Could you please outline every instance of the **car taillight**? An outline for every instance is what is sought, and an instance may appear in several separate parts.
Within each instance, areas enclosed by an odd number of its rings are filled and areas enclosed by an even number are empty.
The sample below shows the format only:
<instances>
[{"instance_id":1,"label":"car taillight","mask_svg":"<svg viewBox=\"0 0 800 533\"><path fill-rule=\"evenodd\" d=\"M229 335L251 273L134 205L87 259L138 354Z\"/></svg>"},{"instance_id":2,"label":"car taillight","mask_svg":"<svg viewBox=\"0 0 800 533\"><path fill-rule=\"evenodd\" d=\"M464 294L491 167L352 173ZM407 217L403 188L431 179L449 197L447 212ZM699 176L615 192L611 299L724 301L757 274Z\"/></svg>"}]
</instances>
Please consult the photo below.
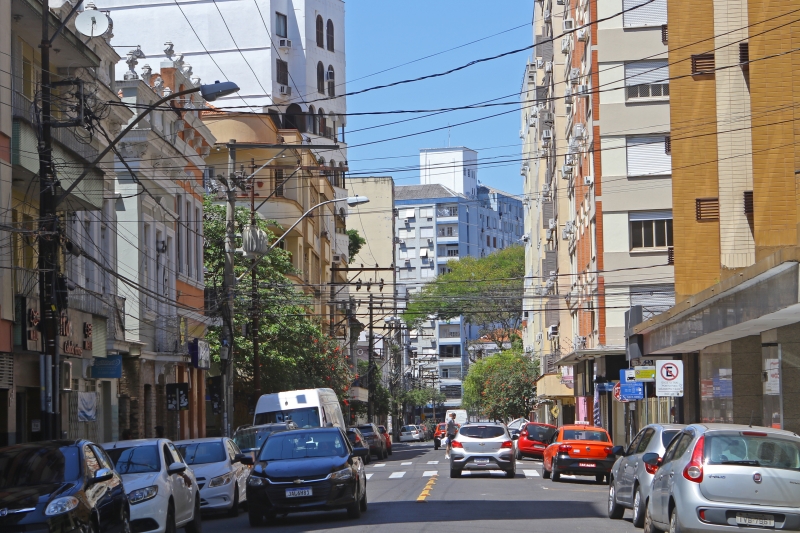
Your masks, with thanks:
<instances>
[{"instance_id":1,"label":"car taillight","mask_svg":"<svg viewBox=\"0 0 800 533\"><path fill-rule=\"evenodd\" d=\"M611 446L607 446L603 448L606 454L611 454L612 452L612 448Z\"/></svg>"},{"instance_id":2,"label":"car taillight","mask_svg":"<svg viewBox=\"0 0 800 533\"><path fill-rule=\"evenodd\" d=\"M463 448L463 446L461 442L457 441L453 441L450 445L454 448Z\"/></svg>"},{"instance_id":3,"label":"car taillight","mask_svg":"<svg viewBox=\"0 0 800 533\"><path fill-rule=\"evenodd\" d=\"M513 448L513 441L504 441L501 446L501 448Z\"/></svg>"},{"instance_id":4,"label":"car taillight","mask_svg":"<svg viewBox=\"0 0 800 533\"><path fill-rule=\"evenodd\" d=\"M691 460L683 470L683 477L692 482L699 483L703 481L703 467L704 445L704 436L701 436L695 445L692 455Z\"/></svg>"},{"instance_id":5,"label":"car taillight","mask_svg":"<svg viewBox=\"0 0 800 533\"><path fill-rule=\"evenodd\" d=\"M567 453L571 451L572 447L573 446L569 445L562 444L558 446L558 452L561 453Z\"/></svg>"},{"instance_id":6,"label":"car taillight","mask_svg":"<svg viewBox=\"0 0 800 533\"><path fill-rule=\"evenodd\" d=\"M653 475L651 474L655 474L658 469L658 465L652 465L645 463L645 468L647 473Z\"/></svg>"},{"instance_id":7,"label":"car taillight","mask_svg":"<svg viewBox=\"0 0 800 533\"><path fill-rule=\"evenodd\" d=\"M745 431L741 434L745 436L749 436L766 437L768 433L761 432L749 431Z\"/></svg>"}]
</instances>

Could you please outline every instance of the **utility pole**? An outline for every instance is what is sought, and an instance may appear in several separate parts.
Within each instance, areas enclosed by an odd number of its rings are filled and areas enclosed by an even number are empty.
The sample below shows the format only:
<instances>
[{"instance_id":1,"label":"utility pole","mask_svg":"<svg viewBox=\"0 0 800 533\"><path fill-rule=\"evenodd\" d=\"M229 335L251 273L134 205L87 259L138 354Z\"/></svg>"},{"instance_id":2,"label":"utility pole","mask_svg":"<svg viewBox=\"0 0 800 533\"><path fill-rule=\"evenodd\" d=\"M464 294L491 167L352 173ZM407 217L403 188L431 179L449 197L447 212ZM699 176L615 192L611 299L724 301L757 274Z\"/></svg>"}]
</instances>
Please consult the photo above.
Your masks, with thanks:
<instances>
[{"instance_id":1,"label":"utility pole","mask_svg":"<svg viewBox=\"0 0 800 533\"><path fill-rule=\"evenodd\" d=\"M234 289L235 281L234 262L235 246L234 242L235 234L235 209L236 203L235 172L236 156L235 139L231 139L228 145L228 176L226 190L227 199L226 215L225 259L224 266L223 289L225 296L227 320L223 320L223 344L227 343L227 362L223 379L223 396L224 400L223 419L223 432L225 436L232 436L231 427L233 415L234 341L233 323L234 319Z\"/></svg>"},{"instance_id":2,"label":"utility pole","mask_svg":"<svg viewBox=\"0 0 800 533\"><path fill-rule=\"evenodd\" d=\"M375 374L373 366L373 360L374 338L373 294L369 293L369 320L368 343L368 422L373 424L375 401L374 394L375 388L374 384L375 378Z\"/></svg>"},{"instance_id":3,"label":"utility pole","mask_svg":"<svg viewBox=\"0 0 800 533\"><path fill-rule=\"evenodd\" d=\"M251 282L252 286L251 301L251 321L253 352L253 360L254 398L256 403L260 396L261 386L260 355L259 332L259 314L256 304L258 292L256 272L254 268L251 272ZM255 191L256 179L255 174L256 170L255 159L251 157L251 166L250 170L251 178L250 188L251 212L251 217L250 222L252 227L256 226L257 220L255 204Z\"/></svg>"}]
</instances>

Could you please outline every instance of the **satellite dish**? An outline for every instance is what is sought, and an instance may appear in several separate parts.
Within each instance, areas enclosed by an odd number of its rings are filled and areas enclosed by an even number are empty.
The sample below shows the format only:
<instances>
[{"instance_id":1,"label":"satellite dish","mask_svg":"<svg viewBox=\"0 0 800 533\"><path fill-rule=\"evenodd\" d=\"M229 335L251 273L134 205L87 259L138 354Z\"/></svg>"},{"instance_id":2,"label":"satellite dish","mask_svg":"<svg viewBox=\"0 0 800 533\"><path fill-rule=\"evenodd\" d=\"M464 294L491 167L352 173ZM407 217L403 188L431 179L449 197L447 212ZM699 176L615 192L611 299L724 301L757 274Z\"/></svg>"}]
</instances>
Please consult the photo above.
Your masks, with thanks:
<instances>
[{"instance_id":1,"label":"satellite dish","mask_svg":"<svg viewBox=\"0 0 800 533\"><path fill-rule=\"evenodd\" d=\"M108 32L110 25L110 21L106 14L96 9L87 9L76 17L75 24L77 31L86 36L91 38L101 36Z\"/></svg>"}]
</instances>

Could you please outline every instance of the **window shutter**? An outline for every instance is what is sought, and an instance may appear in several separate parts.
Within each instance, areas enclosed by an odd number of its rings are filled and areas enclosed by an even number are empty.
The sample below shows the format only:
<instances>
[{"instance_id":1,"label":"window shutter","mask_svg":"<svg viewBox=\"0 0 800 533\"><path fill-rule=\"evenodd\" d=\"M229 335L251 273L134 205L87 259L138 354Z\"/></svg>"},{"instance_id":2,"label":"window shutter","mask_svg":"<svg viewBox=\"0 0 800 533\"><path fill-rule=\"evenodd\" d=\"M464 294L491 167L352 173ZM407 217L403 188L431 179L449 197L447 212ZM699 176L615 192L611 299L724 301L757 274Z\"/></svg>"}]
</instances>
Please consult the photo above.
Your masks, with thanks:
<instances>
[{"instance_id":1,"label":"window shutter","mask_svg":"<svg viewBox=\"0 0 800 533\"><path fill-rule=\"evenodd\" d=\"M714 53L709 53L707 54L691 55L692 67L692 75L714 74L715 58Z\"/></svg>"},{"instance_id":2,"label":"window shutter","mask_svg":"<svg viewBox=\"0 0 800 533\"><path fill-rule=\"evenodd\" d=\"M638 61L625 64L625 82L626 86L646 84L659 84L668 83L669 75L667 60L654 60L652 61Z\"/></svg>"},{"instance_id":3,"label":"window shutter","mask_svg":"<svg viewBox=\"0 0 800 533\"><path fill-rule=\"evenodd\" d=\"M719 220L719 203L718 198L698 198L696 201L696 221L712 221Z\"/></svg>"},{"instance_id":4,"label":"window shutter","mask_svg":"<svg viewBox=\"0 0 800 533\"><path fill-rule=\"evenodd\" d=\"M629 220L632 221L667 220L672 219L673 215L671 210L661 210L657 211L629 211Z\"/></svg>"},{"instance_id":5,"label":"window shutter","mask_svg":"<svg viewBox=\"0 0 800 533\"><path fill-rule=\"evenodd\" d=\"M656 284L652 285L630 286L630 294L631 306L641 305L643 309L643 318L647 319L655 315L663 312L675 305L675 290L673 284Z\"/></svg>"},{"instance_id":6,"label":"window shutter","mask_svg":"<svg viewBox=\"0 0 800 533\"><path fill-rule=\"evenodd\" d=\"M535 56L543 58L546 61L553 61L553 41L552 37L545 35L536 35Z\"/></svg>"},{"instance_id":7,"label":"window shutter","mask_svg":"<svg viewBox=\"0 0 800 533\"><path fill-rule=\"evenodd\" d=\"M664 23L661 27L661 33L662 43L666 45L667 43L668 45L668 25Z\"/></svg>"},{"instance_id":8,"label":"window shutter","mask_svg":"<svg viewBox=\"0 0 800 533\"><path fill-rule=\"evenodd\" d=\"M656 0L649 2L646 0L623 0L623 26L628 27L655 26L659 26L667 24L667 0Z\"/></svg>"},{"instance_id":9,"label":"window shutter","mask_svg":"<svg viewBox=\"0 0 800 533\"><path fill-rule=\"evenodd\" d=\"M749 61L749 42L739 42L739 62L742 68L747 68Z\"/></svg>"},{"instance_id":10,"label":"window shutter","mask_svg":"<svg viewBox=\"0 0 800 533\"><path fill-rule=\"evenodd\" d=\"M551 272L557 272L557 251L545 251L545 257L543 261L543 268L542 277L544 278L549 277Z\"/></svg>"},{"instance_id":11,"label":"window shutter","mask_svg":"<svg viewBox=\"0 0 800 533\"><path fill-rule=\"evenodd\" d=\"M542 209L542 229L549 229L549 219L555 218L554 213L554 202L550 200L543 200Z\"/></svg>"},{"instance_id":12,"label":"window shutter","mask_svg":"<svg viewBox=\"0 0 800 533\"><path fill-rule=\"evenodd\" d=\"M744 214L747 216L752 216L754 213L754 204L753 191L744 191Z\"/></svg>"},{"instance_id":13,"label":"window shutter","mask_svg":"<svg viewBox=\"0 0 800 533\"><path fill-rule=\"evenodd\" d=\"M671 136L666 136L665 139L665 145L664 149L666 155L671 155Z\"/></svg>"},{"instance_id":14,"label":"window shutter","mask_svg":"<svg viewBox=\"0 0 800 533\"><path fill-rule=\"evenodd\" d=\"M554 296L550 296L547 300L545 307L545 317L546 327L554 326L558 326L559 322L559 301L558 297Z\"/></svg>"},{"instance_id":15,"label":"window shutter","mask_svg":"<svg viewBox=\"0 0 800 533\"><path fill-rule=\"evenodd\" d=\"M662 136L653 136L631 137L627 138L627 172L628 176L636 176L667 175L671 174L671 155L667 154L664 145L666 137Z\"/></svg>"}]
</instances>

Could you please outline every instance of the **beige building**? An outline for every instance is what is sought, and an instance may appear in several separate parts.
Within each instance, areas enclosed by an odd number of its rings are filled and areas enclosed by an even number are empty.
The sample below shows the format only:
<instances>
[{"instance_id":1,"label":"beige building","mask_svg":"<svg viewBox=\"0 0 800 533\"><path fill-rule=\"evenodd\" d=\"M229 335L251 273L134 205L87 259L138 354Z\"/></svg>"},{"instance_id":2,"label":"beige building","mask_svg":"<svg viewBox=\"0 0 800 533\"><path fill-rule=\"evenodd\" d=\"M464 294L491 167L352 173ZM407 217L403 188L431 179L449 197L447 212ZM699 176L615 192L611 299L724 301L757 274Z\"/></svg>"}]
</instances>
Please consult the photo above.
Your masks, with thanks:
<instances>
[{"instance_id":1,"label":"beige building","mask_svg":"<svg viewBox=\"0 0 800 533\"><path fill-rule=\"evenodd\" d=\"M8 215L11 202L12 169L11 164L12 117L11 108L11 2L0 2L0 225L7 225L10 220ZM13 384L12 347L13 316L14 308L14 294L12 288L12 273L7 267L11 265L10 257L5 254L0 254L0 446L7 444L8 423L3 421L9 417L9 390ZM0 231L0 242L7 242L9 235L6 231Z\"/></svg>"}]
</instances>

